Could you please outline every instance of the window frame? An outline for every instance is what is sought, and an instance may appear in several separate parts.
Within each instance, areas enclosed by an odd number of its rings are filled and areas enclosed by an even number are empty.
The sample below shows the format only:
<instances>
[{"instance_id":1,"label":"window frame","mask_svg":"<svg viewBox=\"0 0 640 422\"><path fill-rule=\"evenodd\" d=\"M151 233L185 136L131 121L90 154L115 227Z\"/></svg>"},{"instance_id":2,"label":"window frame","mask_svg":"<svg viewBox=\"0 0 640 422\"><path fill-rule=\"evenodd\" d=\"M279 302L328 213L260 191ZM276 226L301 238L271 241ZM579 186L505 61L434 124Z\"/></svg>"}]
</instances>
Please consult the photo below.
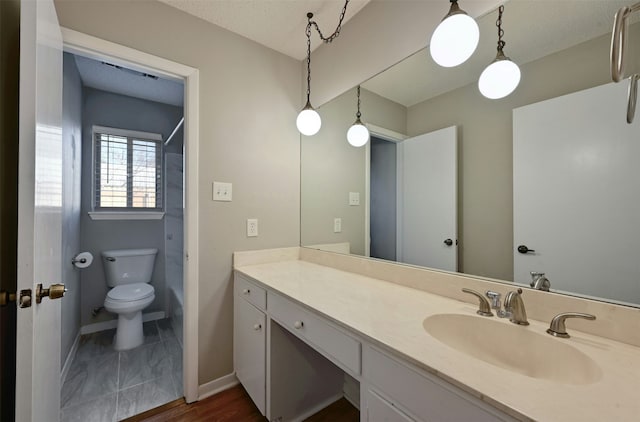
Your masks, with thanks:
<instances>
[{"instance_id":1,"label":"window frame","mask_svg":"<svg viewBox=\"0 0 640 422\"><path fill-rule=\"evenodd\" d=\"M91 211L88 213L92 220L147 220L162 219L164 215L165 200L164 159L164 144L161 134L94 125L92 128L92 136L91 145L92 149L91 160ZM128 138L135 138L144 141L152 141L157 143L159 148L159 157L156 164L160 170L160 188L156 193L160 192L161 198L161 206L157 208L115 207L99 207L98 204L96 184L98 182L97 173L97 134L104 134ZM131 187L127 186L127 195ZM130 165L128 158L127 165Z\"/></svg>"}]
</instances>

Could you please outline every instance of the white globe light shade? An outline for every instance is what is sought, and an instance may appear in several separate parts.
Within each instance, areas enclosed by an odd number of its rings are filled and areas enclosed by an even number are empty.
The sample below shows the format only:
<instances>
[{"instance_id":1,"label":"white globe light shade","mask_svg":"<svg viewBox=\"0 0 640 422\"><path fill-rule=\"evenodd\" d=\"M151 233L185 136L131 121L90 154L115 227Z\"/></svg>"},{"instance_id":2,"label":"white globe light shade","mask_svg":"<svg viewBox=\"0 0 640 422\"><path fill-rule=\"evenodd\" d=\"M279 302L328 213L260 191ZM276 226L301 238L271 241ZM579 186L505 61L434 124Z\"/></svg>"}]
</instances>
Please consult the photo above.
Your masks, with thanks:
<instances>
[{"instance_id":1,"label":"white globe light shade","mask_svg":"<svg viewBox=\"0 0 640 422\"><path fill-rule=\"evenodd\" d=\"M300 133L307 136L311 136L316 134L320 130L321 124L321 120L320 116L316 111L311 108L304 108L299 114L297 118L296 123L298 129Z\"/></svg>"},{"instance_id":2,"label":"white globe light shade","mask_svg":"<svg viewBox=\"0 0 640 422\"><path fill-rule=\"evenodd\" d=\"M368 129L364 125L359 123L356 123L348 129L347 135L347 139L350 144L355 147L360 147L364 145L368 142L370 134Z\"/></svg>"},{"instance_id":3,"label":"white globe light shade","mask_svg":"<svg viewBox=\"0 0 640 422\"><path fill-rule=\"evenodd\" d=\"M479 79L478 86L482 95L490 99L499 99L505 97L514 91L520 82L521 74L519 67L515 63L508 59L504 59L495 61L485 68Z\"/></svg>"},{"instance_id":4,"label":"white globe light shade","mask_svg":"<svg viewBox=\"0 0 640 422\"><path fill-rule=\"evenodd\" d=\"M465 62L475 51L479 41L479 29L475 20L466 14L460 13L445 18L438 26L432 35L430 43L430 53L435 62L441 66L446 67L452 67L457 66Z\"/></svg>"}]
</instances>

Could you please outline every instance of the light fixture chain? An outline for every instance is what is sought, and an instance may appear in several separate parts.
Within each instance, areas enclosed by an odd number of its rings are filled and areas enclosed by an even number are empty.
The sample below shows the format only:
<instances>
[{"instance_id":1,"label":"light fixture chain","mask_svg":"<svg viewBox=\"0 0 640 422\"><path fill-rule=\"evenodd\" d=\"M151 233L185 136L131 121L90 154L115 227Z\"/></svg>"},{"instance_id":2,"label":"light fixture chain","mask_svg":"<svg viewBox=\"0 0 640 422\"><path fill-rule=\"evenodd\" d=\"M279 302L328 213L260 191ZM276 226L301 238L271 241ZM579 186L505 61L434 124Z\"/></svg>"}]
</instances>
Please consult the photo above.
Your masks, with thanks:
<instances>
[{"instance_id":1,"label":"light fixture chain","mask_svg":"<svg viewBox=\"0 0 640 422\"><path fill-rule=\"evenodd\" d=\"M504 5L501 5L498 10L499 10L499 14L498 18L496 22L496 25L498 29L498 51L502 51L506 43L503 41L504 31L502 28L502 17L504 10Z\"/></svg>"},{"instance_id":2,"label":"light fixture chain","mask_svg":"<svg viewBox=\"0 0 640 422\"><path fill-rule=\"evenodd\" d=\"M341 30L341 26L345 17L346 12L348 4L350 0L345 0L345 3L341 12L338 24L335 31L328 37L324 37L318 25L315 21L310 21L309 23L314 26L318 33L321 39L325 43L330 43L339 36Z\"/></svg>"},{"instance_id":3,"label":"light fixture chain","mask_svg":"<svg viewBox=\"0 0 640 422\"><path fill-rule=\"evenodd\" d=\"M308 23L306 28L307 44L307 93L306 91L307 99L307 103L311 102L310 101L310 94L311 72L310 68L311 46L311 19L312 18L308 17Z\"/></svg>"},{"instance_id":4,"label":"light fixture chain","mask_svg":"<svg viewBox=\"0 0 640 422\"><path fill-rule=\"evenodd\" d=\"M360 85L358 85L357 88L357 113L356 115L359 120L361 116L360 107L361 103L360 98Z\"/></svg>"}]
</instances>

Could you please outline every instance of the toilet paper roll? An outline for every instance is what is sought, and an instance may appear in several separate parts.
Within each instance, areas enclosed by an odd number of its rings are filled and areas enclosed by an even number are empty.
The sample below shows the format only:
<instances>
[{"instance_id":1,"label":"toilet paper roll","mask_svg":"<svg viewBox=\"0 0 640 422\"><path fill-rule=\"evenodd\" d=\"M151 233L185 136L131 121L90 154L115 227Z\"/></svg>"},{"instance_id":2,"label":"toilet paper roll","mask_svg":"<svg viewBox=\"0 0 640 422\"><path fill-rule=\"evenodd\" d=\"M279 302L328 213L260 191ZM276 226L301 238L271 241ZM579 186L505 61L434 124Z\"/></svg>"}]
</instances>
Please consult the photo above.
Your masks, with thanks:
<instances>
[{"instance_id":1,"label":"toilet paper roll","mask_svg":"<svg viewBox=\"0 0 640 422\"><path fill-rule=\"evenodd\" d=\"M89 252L82 252L72 259L72 263L75 267L80 268L86 268L90 266L93 260L93 255Z\"/></svg>"}]
</instances>

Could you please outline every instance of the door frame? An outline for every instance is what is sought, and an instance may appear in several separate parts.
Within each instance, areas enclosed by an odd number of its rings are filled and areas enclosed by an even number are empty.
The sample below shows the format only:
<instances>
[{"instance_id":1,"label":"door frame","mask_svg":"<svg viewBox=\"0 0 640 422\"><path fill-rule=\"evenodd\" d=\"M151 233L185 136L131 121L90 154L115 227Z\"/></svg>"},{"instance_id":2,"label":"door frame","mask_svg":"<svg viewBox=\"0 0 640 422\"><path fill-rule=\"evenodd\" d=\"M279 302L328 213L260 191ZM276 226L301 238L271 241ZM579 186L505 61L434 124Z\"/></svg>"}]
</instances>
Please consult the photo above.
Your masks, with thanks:
<instances>
[{"instance_id":1,"label":"door frame","mask_svg":"<svg viewBox=\"0 0 640 422\"><path fill-rule=\"evenodd\" d=\"M365 256L370 257L370 246L371 241L370 234L370 206L371 200L370 196L371 184L370 180L371 176L371 141L366 143L365 158L365 231ZM396 143L400 147L402 142L408 138L408 136L382 127L367 123L366 126L369 129L370 135L383 140ZM396 240L400 236L401 218L400 210L397 209L396 226ZM401 169L401 154L397 154L396 159L397 169ZM396 187L398 190L403 186L397 178ZM396 261L399 261L399 254L401 250L397 249ZM398 208L400 203L398 199L398 195L396 202ZM397 248L401 248L400 243L396 242ZM396 191L400 194L399 190Z\"/></svg>"},{"instance_id":2,"label":"door frame","mask_svg":"<svg viewBox=\"0 0 640 422\"><path fill-rule=\"evenodd\" d=\"M198 400L198 295L199 283L198 198L199 187L198 172L199 132L199 70L194 68L131 48L63 27L61 27L64 51L94 59L103 60L137 70L158 74L170 79L184 81L184 125L185 183L184 190L185 200L184 225L184 272L183 276L184 298L183 342L184 346L183 363L183 383L185 400L190 403Z\"/></svg>"}]
</instances>

